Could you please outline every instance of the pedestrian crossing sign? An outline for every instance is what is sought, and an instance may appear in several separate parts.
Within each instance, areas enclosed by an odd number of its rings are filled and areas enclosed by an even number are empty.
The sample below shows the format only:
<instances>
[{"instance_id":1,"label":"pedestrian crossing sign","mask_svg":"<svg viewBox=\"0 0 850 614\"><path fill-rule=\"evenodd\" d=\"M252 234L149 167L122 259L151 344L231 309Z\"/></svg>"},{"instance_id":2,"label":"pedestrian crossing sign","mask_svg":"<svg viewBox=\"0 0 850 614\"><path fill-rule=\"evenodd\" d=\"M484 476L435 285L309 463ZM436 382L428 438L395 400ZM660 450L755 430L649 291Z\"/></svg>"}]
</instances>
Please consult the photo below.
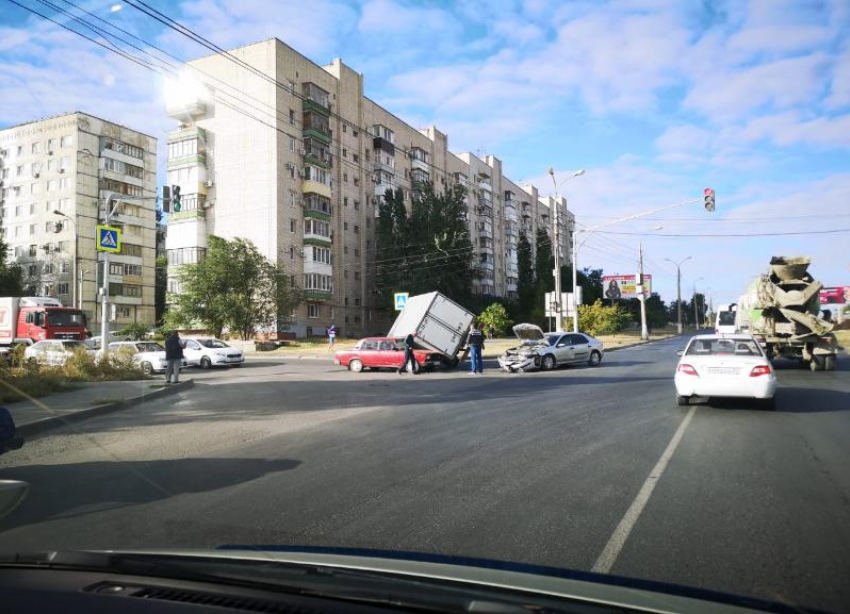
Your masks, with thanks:
<instances>
[{"instance_id":1,"label":"pedestrian crossing sign","mask_svg":"<svg viewBox=\"0 0 850 614\"><path fill-rule=\"evenodd\" d=\"M121 244L121 233L120 229L98 224L97 229L97 240L96 247L98 251L103 251L115 253L119 253Z\"/></svg>"},{"instance_id":2,"label":"pedestrian crossing sign","mask_svg":"<svg viewBox=\"0 0 850 614\"><path fill-rule=\"evenodd\" d=\"M406 305L409 293L405 292L403 293L394 293L394 303L396 311L403 311Z\"/></svg>"}]
</instances>

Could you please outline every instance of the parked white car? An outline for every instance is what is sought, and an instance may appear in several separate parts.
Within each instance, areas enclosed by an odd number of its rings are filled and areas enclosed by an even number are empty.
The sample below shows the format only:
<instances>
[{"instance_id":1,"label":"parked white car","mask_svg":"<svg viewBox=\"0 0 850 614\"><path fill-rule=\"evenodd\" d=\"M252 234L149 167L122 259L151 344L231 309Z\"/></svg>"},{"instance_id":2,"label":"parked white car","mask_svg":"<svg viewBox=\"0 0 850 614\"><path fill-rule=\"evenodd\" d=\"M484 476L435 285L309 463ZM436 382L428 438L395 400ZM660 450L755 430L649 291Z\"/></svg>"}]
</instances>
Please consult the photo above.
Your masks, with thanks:
<instances>
[{"instance_id":1,"label":"parked white car","mask_svg":"<svg viewBox=\"0 0 850 614\"><path fill-rule=\"evenodd\" d=\"M94 356L94 352L90 347L80 340L61 339L52 339L39 341L26 348L24 352L24 356L26 360L33 360L40 364L55 366L63 366L72 355L77 351L83 351Z\"/></svg>"},{"instance_id":2,"label":"parked white car","mask_svg":"<svg viewBox=\"0 0 850 614\"><path fill-rule=\"evenodd\" d=\"M498 359L501 368L507 372L521 372L540 369L551 370L566 364L587 364L594 367L600 364L604 351L602 342L585 333L558 332L544 333L539 326L532 324L519 324L513 327L514 334L523 342L520 346L509 349Z\"/></svg>"},{"instance_id":3,"label":"parked white car","mask_svg":"<svg viewBox=\"0 0 850 614\"><path fill-rule=\"evenodd\" d=\"M239 349L228 344L220 339L205 337L183 337L184 351L184 356L189 366L198 366L205 369L215 366L240 366L245 360L244 353Z\"/></svg>"},{"instance_id":4,"label":"parked white car","mask_svg":"<svg viewBox=\"0 0 850 614\"><path fill-rule=\"evenodd\" d=\"M725 397L758 399L764 407L771 409L775 408L775 397L777 382L773 367L757 341L751 335L697 335L692 338L685 349L676 353L681 356L674 377L678 405L687 405L692 397Z\"/></svg>"},{"instance_id":5,"label":"parked white car","mask_svg":"<svg viewBox=\"0 0 850 614\"><path fill-rule=\"evenodd\" d=\"M108 348L110 352L132 352L134 362L139 365L143 372L148 375L153 373L164 372L167 366L165 349L157 343L152 341L121 341L109 343ZM187 367L187 362L185 356L181 363L181 368ZM102 350L98 354L98 360L102 357Z\"/></svg>"}]
</instances>

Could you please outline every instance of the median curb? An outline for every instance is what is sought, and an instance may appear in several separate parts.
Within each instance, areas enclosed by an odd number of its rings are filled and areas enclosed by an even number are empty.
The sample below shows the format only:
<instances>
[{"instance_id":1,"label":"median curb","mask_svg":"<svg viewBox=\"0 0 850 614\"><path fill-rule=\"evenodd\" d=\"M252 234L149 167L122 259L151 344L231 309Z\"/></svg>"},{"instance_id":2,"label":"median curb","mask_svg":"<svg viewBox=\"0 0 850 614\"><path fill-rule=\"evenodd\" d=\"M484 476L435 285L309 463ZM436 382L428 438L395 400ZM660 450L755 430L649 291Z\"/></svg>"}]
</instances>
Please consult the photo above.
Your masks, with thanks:
<instances>
[{"instance_id":1,"label":"median curb","mask_svg":"<svg viewBox=\"0 0 850 614\"><path fill-rule=\"evenodd\" d=\"M144 394L118 401L94 406L60 416L54 416L33 422L17 427L17 435L26 438L33 437L51 429L82 421L91 418L104 415L149 401L154 400L186 390L194 386L194 380L186 380L176 384L172 384Z\"/></svg>"}]
</instances>

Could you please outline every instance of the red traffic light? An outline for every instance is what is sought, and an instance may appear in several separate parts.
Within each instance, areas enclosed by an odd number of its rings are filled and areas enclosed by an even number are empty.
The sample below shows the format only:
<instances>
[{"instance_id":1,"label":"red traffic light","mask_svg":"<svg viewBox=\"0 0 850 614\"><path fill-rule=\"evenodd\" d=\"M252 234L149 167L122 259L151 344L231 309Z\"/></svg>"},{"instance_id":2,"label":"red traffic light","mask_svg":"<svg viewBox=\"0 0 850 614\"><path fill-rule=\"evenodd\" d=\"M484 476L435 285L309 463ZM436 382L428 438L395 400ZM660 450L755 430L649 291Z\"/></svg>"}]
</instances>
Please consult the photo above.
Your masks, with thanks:
<instances>
[{"instance_id":1,"label":"red traffic light","mask_svg":"<svg viewBox=\"0 0 850 614\"><path fill-rule=\"evenodd\" d=\"M705 188L704 190L704 194L706 197L710 196L714 196L714 190L711 188Z\"/></svg>"}]
</instances>

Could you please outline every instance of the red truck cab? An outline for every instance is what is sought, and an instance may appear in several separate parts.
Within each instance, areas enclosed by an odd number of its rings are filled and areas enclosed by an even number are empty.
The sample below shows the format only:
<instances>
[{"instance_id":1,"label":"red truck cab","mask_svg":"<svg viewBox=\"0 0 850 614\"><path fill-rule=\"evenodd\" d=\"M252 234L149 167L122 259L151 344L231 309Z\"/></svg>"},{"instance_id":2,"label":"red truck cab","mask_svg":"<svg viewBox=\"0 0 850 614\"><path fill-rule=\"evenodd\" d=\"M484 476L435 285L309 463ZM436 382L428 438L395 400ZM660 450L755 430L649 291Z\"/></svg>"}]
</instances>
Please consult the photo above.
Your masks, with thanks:
<instances>
[{"instance_id":1,"label":"red truck cab","mask_svg":"<svg viewBox=\"0 0 850 614\"><path fill-rule=\"evenodd\" d=\"M9 345L21 343L33 343L47 339L71 339L84 340L90 337L85 316L81 310L62 306L60 300L50 297L0 297L0 345Z\"/></svg>"}]
</instances>

